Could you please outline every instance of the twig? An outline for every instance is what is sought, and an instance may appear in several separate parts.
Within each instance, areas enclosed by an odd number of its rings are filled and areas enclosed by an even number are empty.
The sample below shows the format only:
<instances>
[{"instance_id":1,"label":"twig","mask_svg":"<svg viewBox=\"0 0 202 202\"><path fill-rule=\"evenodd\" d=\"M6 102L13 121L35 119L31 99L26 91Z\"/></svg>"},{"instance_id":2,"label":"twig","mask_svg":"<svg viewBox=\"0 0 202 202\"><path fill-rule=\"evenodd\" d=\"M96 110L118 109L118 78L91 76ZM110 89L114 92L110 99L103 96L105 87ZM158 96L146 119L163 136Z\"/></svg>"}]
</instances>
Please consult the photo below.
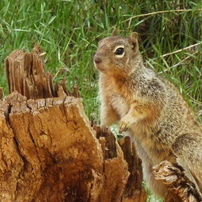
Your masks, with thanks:
<instances>
[{"instance_id":1,"label":"twig","mask_svg":"<svg viewBox=\"0 0 202 202\"><path fill-rule=\"evenodd\" d=\"M187 94L190 100L194 103L200 106L202 106L202 102L195 99L191 96L192 95ZM202 110L201 111L202 113ZM199 112L200 112L200 111L199 110Z\"/></svg>"},{"instance_id":2,"label":"twig","mask_svg":"<svg viewBox=\"0 0 202 202\"><path fill-rule=\"evenodd\" d=\"M129 18L122 22L124 22L131 21L132 19L140 17L144 17L158 14L170 13L175 12L183 12L198 11L202 11L202 9L195 9L197 10L191 9L179 9L175 10L171 10L159 11L143 14L137 15Z\"/></svg>"},{"instance_id":3,"label":"twig","mask_svg":"<svg viewBox=\"0 0 202 202\"><path fill-rule=\"evenodd\" d=\"M197 43L184 48L177 50L173 52L167 53L163 55L160 56L160 58L161 58L171 55L184 51L199 45L202 44L202 41Z\"/></svg>"},{"instance_id":4,"label":"twig","mask_svg":"<svg viewBox=\"0 0 202 202\"><path fill-rule=\"evenodd\" d=\"M191 56L188 56L176 64L172 66L167 69L165 69L162 71L158 73L161 74L165 72L170 71L170 69L172 69L180 65L186 64L185 63L185 61L189 59ZM199 52L197 51L191 54L194 55Z\"/></svg>"},{"instance_id":5,"label":"twig","mask_svg":"<svg viewBox=\"0 0 202 202\"><path fill-rule=\"evenodd\" d=\"M150 60L146 62L149 66L151 61L152 62L159 58L164 58L164 57L179 53L181 52L200 45L202 44L202 40L201 42L199 42L195 44L193 44L184 48L178 50L168 53L165 54L155 58L149 59ZM181 63L186 60L187 60L189 56L187 57L182 61L179 63ZM178 63L175 65L173 66L177 66L180 64ZM194 54L198 52L197 50L196 52L192 53Z\"/></svg>"}]
</instances>

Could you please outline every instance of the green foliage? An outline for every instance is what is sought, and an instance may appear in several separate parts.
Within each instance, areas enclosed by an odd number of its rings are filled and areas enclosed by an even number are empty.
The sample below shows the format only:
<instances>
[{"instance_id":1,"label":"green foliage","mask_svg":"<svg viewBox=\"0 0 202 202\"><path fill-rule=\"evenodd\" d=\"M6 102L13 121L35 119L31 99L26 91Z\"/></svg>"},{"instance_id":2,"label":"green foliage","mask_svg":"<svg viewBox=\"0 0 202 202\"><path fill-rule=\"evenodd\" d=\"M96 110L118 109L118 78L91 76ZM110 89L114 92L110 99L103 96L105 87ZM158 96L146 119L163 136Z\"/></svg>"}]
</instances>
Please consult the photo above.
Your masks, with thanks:
<instances>
[{"instance_id":1,"label":"green foliage","mask_svg":"<svg viewBox=\"0 0 202 202\"><path fill-rule=\"evenodd\" d=\"M115 26L122 36L128 36L131 32L136 31L140 33L140 39L141 49L147 65L164 75L176 85L190 104L198 112L202 107L202 70L201 66L202 32L202 5L201 1L187 0L173 1L163 0L157 1L149 0L141 1L123 0L125 1L117 0L102 1L96 0L85 0L81 1L77 0L37 0L33 1L29 0L2 0L0 3L0 66L2 67L0 71L1 76L0 85L7 89L5 73L3 70L3 60L15 49L24 49L30 52L35 43L39 43L43 50L46 54L45 59L48 71L51 71L55 76L54 78L56 82L66 76L68 89L71 89L75 84L79 85L80 91L85 107L86 112L90 119L98 122L98 108L97 92L98 88L97 81L98 74L93 65L92 57L96 50L97 42L102 38L110 35ZM200 44L189 49L183 50L185 48L196 43ZM174 53L173 52L181 49L181 51Z\"/></svg>"}]
</instances>

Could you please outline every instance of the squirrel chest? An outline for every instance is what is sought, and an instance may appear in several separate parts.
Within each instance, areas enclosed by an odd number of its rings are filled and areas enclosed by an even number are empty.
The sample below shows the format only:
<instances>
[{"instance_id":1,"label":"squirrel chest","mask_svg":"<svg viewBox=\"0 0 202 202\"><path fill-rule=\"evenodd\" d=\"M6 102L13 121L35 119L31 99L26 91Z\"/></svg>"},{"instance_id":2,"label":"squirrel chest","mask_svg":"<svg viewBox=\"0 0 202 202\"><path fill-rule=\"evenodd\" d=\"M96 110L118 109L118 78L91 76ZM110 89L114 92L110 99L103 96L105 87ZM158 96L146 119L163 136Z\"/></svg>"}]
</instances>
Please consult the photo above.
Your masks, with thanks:
<instances>
[{"instance_id":1,"label":"squirrel chest","mask_svg":"<svg viewBox=\"0 0 202 202\"><path fill-rule=\"evenodd\" d=\"M111 78L106 75L101 75L100 78L100 94L103 95L103 93L106 100L104 101L106 102L114 109L117 114L119 118L119 119L128 113L130 107L129 90L125 83L125 81L120 81L121 79L118 81L117 79L119 78Z\"/></svg>"},{"instance_id":2,"label":"squirrel chest","mask_svg":"<svg viewBox=\"0 0 202 202\"><path fill-rule=\"evenodd\" d=\"M135 102L135 97L136 99L135 93L133 88L133 95L130 94L130 90L129 87L126 82L118 80L118 81L115 79L106 75L100 75L100 95L104 96L100 98L102 103L103 102L112 107L114 111L117 115L117 120L115 121L119 122L123 116L124 117L129 111L131 106L131 103ZM131 127L132 131L133 131L131 135L138 139L149 155L153 156L152 159L157 159L153 161L157 162L156 163L160 162L162 159L169 158L170 154L170 149L166 148L158 143L158 140L155 140L156 138L153 133L153 129L150 124L146 125L148 124L143 120L136 123ZM113 114L109 114L110 117Z\"/></svg>"}]
</instances>

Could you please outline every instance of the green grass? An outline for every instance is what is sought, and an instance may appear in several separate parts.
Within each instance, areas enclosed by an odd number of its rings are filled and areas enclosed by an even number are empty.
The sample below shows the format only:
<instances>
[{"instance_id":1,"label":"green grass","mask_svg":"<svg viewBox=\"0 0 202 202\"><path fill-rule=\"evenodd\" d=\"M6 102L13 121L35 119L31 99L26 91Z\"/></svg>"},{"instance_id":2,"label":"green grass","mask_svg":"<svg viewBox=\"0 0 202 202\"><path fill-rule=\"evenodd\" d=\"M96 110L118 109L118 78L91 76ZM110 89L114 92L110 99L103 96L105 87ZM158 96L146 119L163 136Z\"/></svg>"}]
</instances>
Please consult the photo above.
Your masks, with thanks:
<instances>
[{"instance_id":1,"label":"green grass","mask_svg":"<svg viewBox=\"0 0 202 202\"><path fill-rule=\"evenodd\" d=\"M202 109L202 89L201 44L193 48L163 57L162 55L167 54L194 44L202 42L202 19L201 12L202 2L180 0L180 3L176 3L169 1L160 1L157 3L151 0L146 0L143 2L139 0L134 4L132 0L118 1L94 1L86 0L82 1L70 0L37 0L33 1L29 0L2 0L0 3L0 11L1 15L0 22L0 72L1 76L0 85L4 87L5 94L7 94L7 85L3 63L4 59L15 49L24 49L30 52L35 43L39 43L42 48L46 53L45 60L47 66L47 70L53 73L55 81L57 81L64 77L67 79L67 85L70 90L74 84L78 84L85 107L86 112L90 119L98 122L98 118L97 83L98 74L93 65L92 58L97 46L97 42L102 38L110 35L115 26L122 36L127 36L133 31L139 32L140 38L141 49L147 65L160 72L177 85L184 96L197 112Z\"/></svg>"},{"instance_id":2,"label":"green grass","mask_svg":"<svg viewBox=\"0 0 202 202\"><path fill-rule=\"evenodd\" d=\"M99 40L111 34L113 27L117 28L122 36L127 36L133 31L138 31L140 35L141 50L145 59L147 65L156 70L165 74L167 78L177 85L184 96L197 112L202 109L202 91L201 49L201 44L185 51L163 57L160 57L167 53L171 53L177 50L185 48L190 45L202 42L201 38L202 34L201 27L202 21L201 12L202 4L196 1L187 1L183 0L177 3L169 1L159 1L159 3L154 3L150 0L138 1L134 4L132 0L107 1L107 3L100 1L86 0L82 1L68 0L37 0L33 1L29 0L2 0L0 3L0 11L1 15L0 22L0 76L1 74L0 86L4 87L5 94L7 94L7 85L3 63L4 59L15 49L24 49L30 52L35 43L39 43L42 48L47 53L45 60L47 66L47 70L53 73L55 82L66 76L68 89L71 89L73 85L78 84L88 117L97 122L99 121L98 114L97 87L97 72L93 65L92 58Z\"/></svg>"},{"instance_id":3,"label":"green grass","mask_svg":"<svg viewBox=\"0 0 202 202\"><path fill-rule=\"evenodd\" d=\"M115 26L122 36L128 36L131 32L135 31L139 32L140 38L140 48L145 60L145 64L151 68L154 69L174 83L180 90L185 98L198 114L199 110L202 110L202 59L201 55L202 49L202 9L202 5L201 1L189 1L185 0L175 1L162 0L158 1L148 0L143 1L121 0L102 1L96 0L43 0L0 0L0 76L1 74L0 84L4 89L6 94L8 94L5 72L3 69L4 63L4 59L15 49L24 49L30 52L35 43L39 43L46 55L45 60L47 70L53 73L55 83L65 76L68 88L71 89L75 84L79 84L79 90L82 97L86 113L90 119L99 122L99 105L97 97L98 85L98 74L93 65L92 58L97 46L97 42L102 38L110 35ZM186 47L198 43L198 45L188 49ZM202 119L201 115L198 119Z\"/></svg>"}]
</instances>

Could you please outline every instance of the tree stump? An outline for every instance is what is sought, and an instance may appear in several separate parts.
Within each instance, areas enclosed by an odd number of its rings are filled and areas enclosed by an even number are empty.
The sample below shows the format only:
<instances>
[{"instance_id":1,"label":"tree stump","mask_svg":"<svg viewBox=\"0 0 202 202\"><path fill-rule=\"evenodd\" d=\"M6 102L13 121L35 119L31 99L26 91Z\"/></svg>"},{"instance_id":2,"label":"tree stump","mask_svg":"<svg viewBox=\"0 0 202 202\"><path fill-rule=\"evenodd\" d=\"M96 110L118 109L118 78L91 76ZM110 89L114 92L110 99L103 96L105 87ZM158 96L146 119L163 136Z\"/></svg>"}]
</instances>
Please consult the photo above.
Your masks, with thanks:
<instances>
[{"instance_id":1,"label":"tree stump","mask_svg":"<svg viewBox=\"0 0 202 202\"><path fill-rule=\"evenodd\" d=\"M53 84L52 75L44 70L43 54L39 46L36 46L31 53L16 50L5 59L5 65L9 87L9 94L5 99L0 101L0 161L0 201L22 202L34 201L61 202L59 201L76 202L93 202L146 201L146 194L145 190L142 186L142 177L141 162L137 156L133 145L127 136L122 142L120 146L110 131L103 131L97 126L91 124L84 112L83 106L76 90L71 93L66 89L64 81L55 86ZM1 88L0 92L1 100L3 96Z\"/></svg>"}]
</instances>

